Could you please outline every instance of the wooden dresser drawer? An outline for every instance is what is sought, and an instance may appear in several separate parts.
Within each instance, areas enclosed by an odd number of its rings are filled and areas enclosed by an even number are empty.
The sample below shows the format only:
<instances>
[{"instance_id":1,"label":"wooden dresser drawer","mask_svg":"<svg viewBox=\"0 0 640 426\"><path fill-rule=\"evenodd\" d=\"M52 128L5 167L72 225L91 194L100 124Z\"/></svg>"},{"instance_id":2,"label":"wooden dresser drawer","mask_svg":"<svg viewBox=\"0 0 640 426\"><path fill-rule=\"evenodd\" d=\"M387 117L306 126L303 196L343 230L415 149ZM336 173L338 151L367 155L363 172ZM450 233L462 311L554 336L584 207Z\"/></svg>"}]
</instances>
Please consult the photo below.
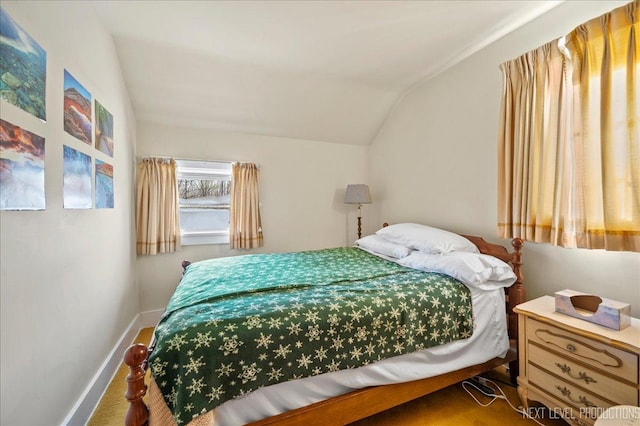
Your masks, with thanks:
<instances>
[{"instance_id":1,"label":"wooden dresser drawer","mask_svg":"<svg viewBox=\"0 0 640 426\"><path fill-rule=\"evenodd\" d=\"M529 358L529 363L570 383L588 390L597 395L606 395L609 400L618 405L636 405L638 401L638 391L633 383L621 382L621 378L615 379L610 376L594 370L585 365L547 351L543 347L539 347L537 343L530 343L528 348Z\"/></svg>"},{"instance_id":2,"label":"wooden dresser drawer","mask_svg":"<svg viewBox=\"0 0 640 426\"><path fill-rule=\"evenodd\" d=\"M597 408L607 408L615 404L561 380L532 365L529 370L529 382L531 386L540 388L538 389L549 394L556 399L562 402L564 406L575 407L574 415L580 417L585 417L594 420L598 412L602 412Z\"/></svg>"},{"instance_id":3,"label":"wooden dresser drawer","mask_svg":"<svg viewBox=\"0 0 640 426\"><path fill-rule=\"evenodd\" d=\"M519 363L518 394L525 408L529 407L529 400L540 402L561 416L572 426L593 426L596 418L610 406L621 405L639 406L640 402L639 370L640 346L640 319L631 317L631 325L623 330L611 330L555 311L555 298L550 296L543 296L516 306L513 311L519 315Z\"/></svg>"},{"instance_id":4,"label":"wooden dresser drawer","mask_svg":"<svg viewBox=\"0 0 640 426\"><path fill-rule=\"evenodd\" d=\"M532 319L528 319L526 333L529 341L537 343L541 346L557 352L568 358L607 372L632 383L638 383L638 355L614 348L603 343L589 339Z\"/></svg>"}]
</instances>

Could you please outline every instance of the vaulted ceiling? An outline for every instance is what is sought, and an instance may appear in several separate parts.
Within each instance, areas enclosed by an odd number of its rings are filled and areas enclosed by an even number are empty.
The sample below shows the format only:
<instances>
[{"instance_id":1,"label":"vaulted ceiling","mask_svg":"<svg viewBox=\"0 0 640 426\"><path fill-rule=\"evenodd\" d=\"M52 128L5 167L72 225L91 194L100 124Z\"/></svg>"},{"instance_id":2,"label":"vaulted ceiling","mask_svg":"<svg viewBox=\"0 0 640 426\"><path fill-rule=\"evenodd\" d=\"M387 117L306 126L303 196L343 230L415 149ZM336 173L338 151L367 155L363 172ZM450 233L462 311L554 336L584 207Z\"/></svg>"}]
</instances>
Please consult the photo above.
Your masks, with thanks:
<instances>
[{"instance_id":1,"label":"vaulted ceiling","mask_svg":"<svg viewBox=\"0 0 640 426\"><path fill-rule=\"evenodd\" d=\"M137 118L144 121L348 144L365 145L371 142L394 105L404 94L495 40L554 7L559 1L498 0L494 1L188 1L109 1L94 1L96 13L113 36L125 80Z\"/></svg>"}]
</instances>

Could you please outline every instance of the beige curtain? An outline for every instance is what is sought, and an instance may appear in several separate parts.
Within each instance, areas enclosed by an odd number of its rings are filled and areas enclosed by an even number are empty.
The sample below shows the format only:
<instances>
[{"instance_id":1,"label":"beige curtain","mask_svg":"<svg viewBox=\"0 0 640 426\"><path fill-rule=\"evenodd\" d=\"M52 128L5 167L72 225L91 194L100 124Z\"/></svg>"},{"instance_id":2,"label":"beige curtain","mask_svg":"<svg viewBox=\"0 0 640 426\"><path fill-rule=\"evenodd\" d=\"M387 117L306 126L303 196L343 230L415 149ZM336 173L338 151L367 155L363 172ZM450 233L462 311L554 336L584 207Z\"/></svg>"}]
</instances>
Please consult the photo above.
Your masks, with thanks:
<instances>
[{"instance_id":1,"label":"beige curtain","mask_svg":"<svg viewBox=\"0 0 640 426\"><path fill-rule=\"evenodd\" d=\"M567 47L571 55L572 77L574 88L574 119L573 134L576 158L575 165L576 187L582 189L575 192L576 204L576 246L620 250L640 251L640 98L638 81L640 68L640 47L637 38L640 2L635 1L578 27L567 36Z\"/></svg>"},{"instance_id":2,"label":"beige curtain","mask_svg":"<svg viewBox=\"0 0 640 426\"><path fill-rule=\"evenodd\" d=\"M136 226L137 244L137 254L144 255L155 255L161 253L175 252L180 238L179 211L178 196L176 176L176 165L174 159L168 160L157 158L148 158L139 162L137 168Z\"/></svg>"},{"instance_id":3,"label":"beige curtain","mask_svg":"<svg viewBox=\"0 0 640 426\"><path fill-rule=\"evenodd\" d=\"M498 234L505 238L519 237L529 241L546 242L566 247L598 248L612 250L640 251L640 171L638 114L640 113L637 80L639 64L638 46L636 42L638 0L578 27L564 39L554 41L502 65L504 83L499 137Z\"/></svg>"},{"instance_id":4,"label":"beige curtain","mask_svg":"<svg viewBox=\"0 0 640 426\"><path fill-rule=\"evenodd\" d=\"M230 248L236 248L249 249L263 246L263 238L260 211L259 198L259 169L255 164L249 163L233 163L232 168L231 200L230 205Z\"/></svg>"},{"instance_id":5,"label":"beige curtain","mask_svg":"<svg viewBox=\"0 0 640 426\"><path fill-rule=\"evenodd\" d=\"M531 241L545 241L561 245L564 212L567 208L559 194L570 184L562 157L568 147L565 144L568 87L564 79L563 68L564 57L558 48L557 42L551 42L501 66L503 73L503 99L501 113L502 120L499 138L499 204L498 225L499 235L505 238L517 237ZM548 102L553 98L557 102Z\"/></svg>"}]
</instances>

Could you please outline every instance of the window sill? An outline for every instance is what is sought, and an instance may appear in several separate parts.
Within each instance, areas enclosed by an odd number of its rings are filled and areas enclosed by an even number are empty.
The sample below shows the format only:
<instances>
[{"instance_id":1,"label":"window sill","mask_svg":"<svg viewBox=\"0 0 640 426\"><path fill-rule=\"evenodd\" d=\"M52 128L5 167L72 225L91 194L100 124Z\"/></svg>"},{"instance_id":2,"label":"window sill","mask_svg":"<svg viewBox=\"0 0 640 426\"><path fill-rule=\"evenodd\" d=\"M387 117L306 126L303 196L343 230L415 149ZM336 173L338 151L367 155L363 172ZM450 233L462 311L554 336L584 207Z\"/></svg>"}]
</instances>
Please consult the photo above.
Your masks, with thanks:
<instances>
[{"instance_id":1,"label":"window sill","mask_svg":"<svg viewBox=\"0 0 640 426\"><path fill-rule=\"evenodd\" d=\"M181 233L181 245L183 246L198 245L229 244L229 235L228 231L221 231L219 232L197 232Z\"/></svg>"}]
</instances>

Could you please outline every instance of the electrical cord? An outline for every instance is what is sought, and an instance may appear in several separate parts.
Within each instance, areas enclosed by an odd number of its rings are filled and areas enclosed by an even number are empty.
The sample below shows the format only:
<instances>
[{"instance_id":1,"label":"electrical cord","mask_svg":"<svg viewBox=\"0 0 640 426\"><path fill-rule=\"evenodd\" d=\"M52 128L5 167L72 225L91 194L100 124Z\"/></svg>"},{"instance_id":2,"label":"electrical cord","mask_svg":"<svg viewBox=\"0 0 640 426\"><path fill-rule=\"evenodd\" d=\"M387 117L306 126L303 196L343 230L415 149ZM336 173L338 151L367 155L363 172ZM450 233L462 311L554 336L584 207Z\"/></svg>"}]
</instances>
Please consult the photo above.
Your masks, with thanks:
<instances>
[{"instance_id":1,"label":"electrical cord","mask_svg":"<svg viewBox=\"0 0 640 426\"><path fill-rule=\"evenodd\" d=\"M489 406L498 399L502 399L506 401L509 406L515 411L523 416L532 420L539 425L546 426L531 416L525 411L515 407L509 400L498 384L491 380L479 376L473 377L478 381L476 382L469 380L462 381L461 385L466 392L482 407L487 407ZM488 403L481 403L476 397L467 387L472 387L485 396L492 398ZM495 394L495 389L493 389L485 384L490 383L495 386L499 394ZM489 392L490 388L494 392Z\"/></svg>"},{"instance_id":2,"label":"electrical cord","mask_svg":"<svg viewBox=\"0 0 640 426\"><path fill-rule=\"evenodd\" d=\"M514 385L513 383L505 381L506 380L496 379L498 378L494 378L490 380L492 380L499 383L506 385L512 388L517 388L517 385ZM489 380L487 379L485 378L485 380Z\"/></svg>"}]
</instances>

